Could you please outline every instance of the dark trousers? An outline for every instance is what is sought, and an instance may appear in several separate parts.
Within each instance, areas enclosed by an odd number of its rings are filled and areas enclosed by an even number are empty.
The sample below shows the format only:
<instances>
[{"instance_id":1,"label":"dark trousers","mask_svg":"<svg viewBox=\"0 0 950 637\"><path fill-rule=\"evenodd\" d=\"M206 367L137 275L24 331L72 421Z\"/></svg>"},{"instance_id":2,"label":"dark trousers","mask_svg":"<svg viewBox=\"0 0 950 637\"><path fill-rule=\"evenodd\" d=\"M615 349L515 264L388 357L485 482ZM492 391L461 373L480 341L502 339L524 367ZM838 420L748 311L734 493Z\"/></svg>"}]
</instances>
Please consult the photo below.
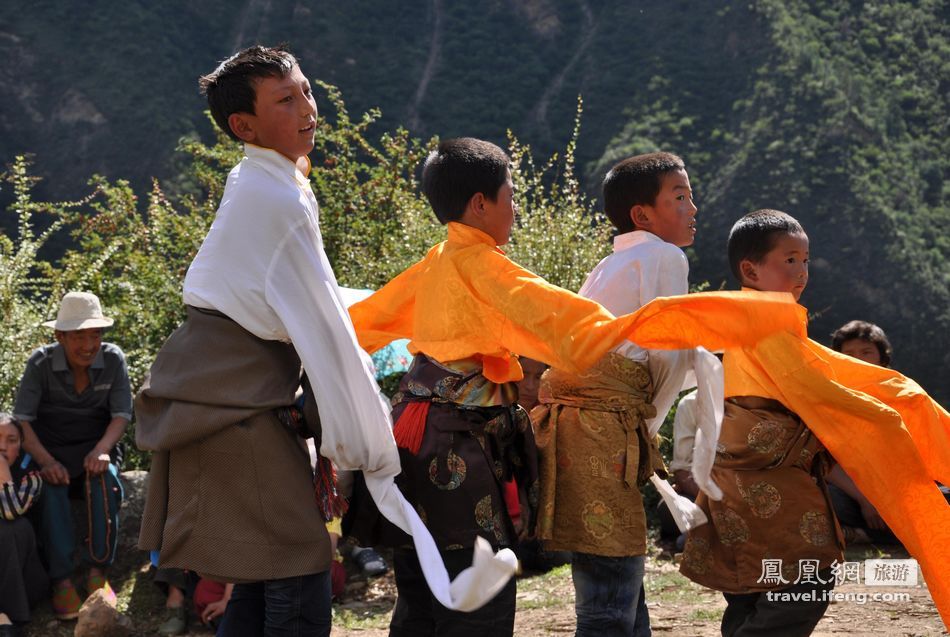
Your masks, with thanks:
<instances>
[{"instance_id":1,"label":"dark trousers","mask_svg":"<svg viewBox=\"0 0 950 637\"><path fill-rule=\"evenodd\" d=\"M900 542L888 528L882 529L873 529L869 527L863 516L859 502L851 497L836 485L828 484L828 491L835 514L841 526L859 528L865 531L874 544L899 544Z\"/></svg>"},{"instance_id":2,"label":"dark trousers","mask_svg":"<svg viewBox=\"0 0 950 637\"><path fill-rule=\"evenodd\" d=\"M824 583L803 583L775 591L774 593L804 594L807 598L791 601L769 600L768 594L764 592L745 594L723 593L727 603L721 626L723 637L808 637L822 617L829 604L829 600L824 599L824 594L834 589L834 578L828 568L818 573L819 579L831 581ZM806 599L811 595L815 600Z\"/></svg>"},{"instance_id":3,"label":"dark trousers","mask_svg":"<svg viewBox=\"0 0 950 637\"><path fill-rule=\"evenodd\" d=\"M26 518L17 518L11 522L0 518L0 613L6 614L12 622L21 623L30 621L30 609L49 594L49 582L39 559L36 540L32 526Z\"/></svg>"},{"instance_id":4,"label":"dark trousers","mask_svg":"<svg viewBox=\"0 0 950 637\"><path fill-rule=\"evenodd\" d=\"M224 616L216 634L220 637L329 637L331 627L331 584L329 571L321 573L275 580L235 585Z\"/></svg>"},{"instance_id":5,"label":"dark trousers","mask_svg":"<svg viewBox=\"0 0 950 637\"><path fill-rule=\"evenodd\" d=\"M407 549L396 549L394 553L393 563L398 596L390 624L390 637L502 637L513 635L515 609L516 587L514 578L489 602L481 608L472 612L461 612L448 609L436 600L429 590L415 551ZM454 579L457 574L471 565L473 553L471 548L441 552L450 579Z\"/></svg>"}]
</instances>

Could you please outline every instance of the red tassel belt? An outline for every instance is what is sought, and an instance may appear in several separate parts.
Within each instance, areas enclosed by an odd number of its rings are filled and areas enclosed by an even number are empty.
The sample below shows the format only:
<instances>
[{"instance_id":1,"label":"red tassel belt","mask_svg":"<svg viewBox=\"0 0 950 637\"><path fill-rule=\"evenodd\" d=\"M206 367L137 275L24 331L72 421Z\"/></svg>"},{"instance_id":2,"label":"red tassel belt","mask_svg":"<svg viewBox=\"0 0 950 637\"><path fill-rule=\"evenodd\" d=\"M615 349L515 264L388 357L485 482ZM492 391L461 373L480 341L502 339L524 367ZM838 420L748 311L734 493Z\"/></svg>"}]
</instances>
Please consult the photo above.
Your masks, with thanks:
<instances>
[{"instance_id":1,"label":"red tassel belt","mask_svg":"<svg viewBox=\"0 0 950 637\"><path fill-rule=\"evenodd\" d=\"M406 449L414 455L418 454L424 434L429 407L432 402L426 401L416 401L408 403L399 418L394 425L393 434L398 447Z\"/></svg>"}]
</instances>

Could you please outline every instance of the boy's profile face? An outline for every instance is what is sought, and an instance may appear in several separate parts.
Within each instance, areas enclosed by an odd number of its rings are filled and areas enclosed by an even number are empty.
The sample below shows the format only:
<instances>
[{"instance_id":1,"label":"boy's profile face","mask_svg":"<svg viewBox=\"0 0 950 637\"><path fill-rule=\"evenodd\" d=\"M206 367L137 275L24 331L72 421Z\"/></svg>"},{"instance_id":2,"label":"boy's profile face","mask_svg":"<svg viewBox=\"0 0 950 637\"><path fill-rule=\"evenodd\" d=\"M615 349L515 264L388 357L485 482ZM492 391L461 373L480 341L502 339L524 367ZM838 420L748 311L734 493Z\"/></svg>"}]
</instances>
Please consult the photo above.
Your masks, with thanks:
<instances>
[{"instance_id":1,"label":"boy's profile face","mask_svg":"<svg viewBox=\"0 0 950 637\"><path fill-rule=\"evenodd\" d=\"M748 259L742 260L739 265L744 285L760 291L789 292L798 301L808 281L809 242L806 234L782 234L774 238L774 246L763 258L761 262L755 263Z\"/></svg>"},{"instance_id":2,"label":"boy's profile face","mask_svg":"<svg viewBox=\"0 0 950 637\"><path fill-rule=\"evenodd\" d=\"M547 370L547 365L539 361L521 356L520 362L524 375L523 379L517 383L519 396L518 403L527 411L531 411L538 403L538 393L542 374Z\"/></svg>"},{"instance_id":3,"label":"boy's profile face","mask_svg":"<svg viewBox=\"0 0 950 637\"><path fill-rule=\"evenodd\" d=\"M317 110L309 82L298 66L294 65L284 77L265 77L255 81L255 113L234 113L229 118L229 124L236 135L246 142L277 151L295 163L313 149Z\"/></svg>"},{"instance_id":4,"label":"boy's profile face","mask_svg":"<svg viewBox=\"0 0 950 637\"><path fill-rule=\"evenodd\" d=\"M504 245L509 242L515 214L515 206L513 198L513 185L510 172L507 172L505 181L498 190L493 201L481 193L476 193L470 200L467 208L460 221L465 224L479 229L492 237L497 245Z\"/></svg>"},{"instance_id":5,"label":"boy's profile face","mask_svg":"<svg viewBox=\"0 0 950 637\"><path fill-rule=\"evenodd\" d=\"M655 199L654 205L636 205L631 210L631 217L637 229L645 230L678 247L684 247L692 244L696 233L695 217L697 209L692 200L692 193L687 172L683 169L677 169L662 175L660 190Z\"/></svg>"},{"instance_id":6,"label":"boy's profile face","mask_svg":"<svg viewBox=\"0 0 950 637\"><path fill-rule=\"evenodd\" d=\"M860 338L855 338L844 341L841 345L841 353L874 365L881 365L881 356L880 351L875 344L867 340Z\"/></svg>"}]
</instances>

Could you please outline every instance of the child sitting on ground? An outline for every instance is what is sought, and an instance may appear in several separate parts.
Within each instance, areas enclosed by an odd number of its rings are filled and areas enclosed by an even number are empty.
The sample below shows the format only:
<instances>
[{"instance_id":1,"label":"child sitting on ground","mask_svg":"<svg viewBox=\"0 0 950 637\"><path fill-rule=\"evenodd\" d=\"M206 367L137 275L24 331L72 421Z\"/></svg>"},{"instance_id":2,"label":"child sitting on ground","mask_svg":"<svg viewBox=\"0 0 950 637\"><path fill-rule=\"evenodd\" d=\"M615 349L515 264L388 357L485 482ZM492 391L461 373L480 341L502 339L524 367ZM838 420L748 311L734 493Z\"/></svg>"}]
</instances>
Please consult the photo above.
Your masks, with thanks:
<instances>
[{"instance_id":1,"label":"child sitting on ground","mask_svg":"<svg viewBox=\"0 0 950 637\"><path fill-rule=\"evenodd\" d=\"M828 488L832 504L841 527L846 544L874 543L879 544L894 544L898 541L875 508L839 465L835 463L828 475ZM865 321L853 320L840 327L832 333L832 349L870 364L889 367L892 353L891 345L885 333L879 326Z\"/></svg>"},{"instance_id":2,"label":"child sitting on ground","mask_svg":"<svg viewBox=\"0 0 950 637\"><path fill-rule=\"evenodd\" d=\"M28 471L29 456L21 454L23 435L22 429L10 414L0 412L0 637L15 637L17 626L29 622L31 609L48 593L49 581L39 559L36 538L31 524L25 516L35 503L41 492L43 483L38 471Z\"/></svg>"}]
</instances>

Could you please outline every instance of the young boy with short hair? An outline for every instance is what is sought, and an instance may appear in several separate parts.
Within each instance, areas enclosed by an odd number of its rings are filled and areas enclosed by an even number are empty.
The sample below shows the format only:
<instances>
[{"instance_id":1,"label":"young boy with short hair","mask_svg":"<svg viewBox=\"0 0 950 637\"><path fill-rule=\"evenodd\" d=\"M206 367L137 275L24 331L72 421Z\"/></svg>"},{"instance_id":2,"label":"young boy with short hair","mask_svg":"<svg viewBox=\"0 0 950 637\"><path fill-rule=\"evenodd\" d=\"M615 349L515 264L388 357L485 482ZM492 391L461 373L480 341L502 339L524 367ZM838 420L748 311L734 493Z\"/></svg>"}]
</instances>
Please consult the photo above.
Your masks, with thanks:
<instances>
[{"instance_id":1,"label":"young boy with short hair","mask_svg":"<svg viewBox=\"0 0 950 637\"><path fill-rule=\"evenodd\" d=\"M497 547L510 546L515 536L503 499L503 485L514 473L526 497L521 516L529 529L537 503L535 446L530 424L517 402L516 382L522 378L519 354L578 374L589 368L610 349L633 335L651 347L686 347L707 336L714 343L750 342L780 327L763 321L739 336L735 318L717 320L708 328L703 321L722 312L755 311L755 304L740 303L722 293L707 295L701 311L693 311L694 298L663 299L637 313L616 318L595 302L552 285L509 260L498 246L508 242L515 212L508 156L494 144L471 138L443 140L425 161L421 186L440 222L448 225L448 239L432 248L426 257L349 311L361 343L370 353L398 338L410 338L415 358L393 400L394 433L399 446L402 472L396 481L426 521L452 575L472 563L471 546L480 538ZM484 608L468 615L442 608L423 585L419 560L413 551L398 549L393 560L398 593L390 635L501 635L513 633L515 588L513 581ZM788 303L775 303L770 309L783 315Z\"/></svg>"},{"instance_id":2,"label":"young boy with short hair","mask_svg":"<svg viewBox=\"0 0 950 637\"><path fill-rule=\"evenodd\" d=\"M725 494L717 503L701 493L695 502L706 511L711 522L689 532L680 569L691 580L722 591L728 604L721 623L723 635L750 634L753 628L783 628L788 635L809 635L829 604L823 592L834 587L831 564L842 559L842 540L824 484L828 460L822 444L798 417L779 402L767 397L730 395L727 387L725 411L713 476ZM791 292L797 302L808 281L808 237L796 220L781 211L761 210L746 215L734 225L729 235L728 250L731 269L744 287L762 291ZM814 564L814 575L822 581L788 586L797 580L789 570L801 560ZM817 599L790 602L774 601L766 592L815 592ZM785 567L773 575L763 573L763 561L774 560ZM727 350L724 360L728 384L730 371L731 353Z\"/></svg>"},{"instance_id":3,"label":"young boy with short hair","mask_svg":"<svg viewBox=\"0 0 950 637\"><path fill-rule=\"evenodd\" d=\"M532 414L542 459L540 537L546 549L573 552L572 568L578 636L601 635L650 635L650 624L642 587L646 549L646 520L640 488L663 463L653 438L680 391L692 364L692 351L651 351L629 341L619 344L589 371L580 375L552 368L542 380L540 399L544 407ZM616 316L633 312L658 297L685 295L688 291L688 262L681 248L692 245L696 231L696 211L689 179L682 159L670 153L658 152L627 158L610 169L603 182L604 210L617 230L613 253L601 261L590 274L578 294L598 302Z\"/></svg>"},{"instance_id":4,"label":"young boy with short hair","mask_svg":"<svg viewBox=\"0 0 950 637\"><path fill-rule=\"evenodd\" d=\"M244 143L244 158L230 173L216 217L185 278L183 294L188 319L165 343L139 396L137 438L140 447L155 451L139 545L144 549L160 549L162 566L184 567L216 581L236 582L219 634L330 634L330 542L325 525L333 513L327 503L314 497L314 476L303 437L308 429L285 417L301 386L301 364L313 389L303 409L309 429L315 431L321 453L343 470L361 469L384 514L415 536L425 531L391 482L399 470L388 407L374 380L369 359L359 348L336 281L322 245L317 203L308 180L317 113L310 85L293 56L285 49L253 46L230 57L200 82L216 122L230 137ZM469 601L476 604L484 593L474 590Z\"/></svg>"},{"instance_id":5,"label":"young boy with short hair","mask_svg":"<svg viewBox=\"0 0 950 637\"><path fill-rule=\"evenodd\" d=\"M724 359L726 408L713 475L725 493L721 502L713 502L701 493L698 499L712 521L690 532L680 569L689 579L724 592L728 605L722 620L723 635L809 635L826 609L830 590L845 573L834 565L841 557L842 539L822 485L826 450L841 464L922 566L932 596L946 623L950 609L950 577L944 565L950 556L950 512L933 481L950 478L950 416L913 381L893 371L849 358L807 339L806 309L799 306L799 326L772 335L751 346L727 349ZM797 301L808 282L808 238L800 224L789 215L773 210L760 210L742 217L731 229L728 245L731 270L745 288L790 294Z\"/></svg>"}]
</instances>

